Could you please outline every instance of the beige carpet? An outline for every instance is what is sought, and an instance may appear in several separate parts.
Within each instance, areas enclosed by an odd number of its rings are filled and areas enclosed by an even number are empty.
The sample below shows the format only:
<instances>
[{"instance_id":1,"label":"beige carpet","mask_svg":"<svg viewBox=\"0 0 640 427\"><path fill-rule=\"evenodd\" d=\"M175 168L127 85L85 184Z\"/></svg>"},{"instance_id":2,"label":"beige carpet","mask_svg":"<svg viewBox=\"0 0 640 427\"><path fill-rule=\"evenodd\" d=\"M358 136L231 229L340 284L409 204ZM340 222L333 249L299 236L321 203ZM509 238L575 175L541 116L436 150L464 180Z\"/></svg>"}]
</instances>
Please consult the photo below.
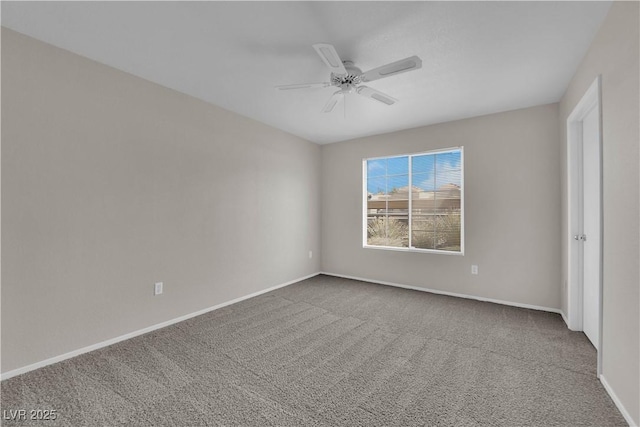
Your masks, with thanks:
<instances>
[{"instance_id":1,"label":"beige carpet","mask_svg":"<svg viewBox=\"0 0 640 427\"><path fill-rule=\"evenodd\" d=\"M108 425L179 426L221 425L278 426L326 425L339 426L465 426L480 425L515 426L622 426L627 425L595 376L596 354L584 334L568 331L559 315L324 276L319 276L121 343L2 382L2 415L17 409L56 409L57 421L4 421L3 426L24 425L104 426Z\"/></svg>"}]
</instances>

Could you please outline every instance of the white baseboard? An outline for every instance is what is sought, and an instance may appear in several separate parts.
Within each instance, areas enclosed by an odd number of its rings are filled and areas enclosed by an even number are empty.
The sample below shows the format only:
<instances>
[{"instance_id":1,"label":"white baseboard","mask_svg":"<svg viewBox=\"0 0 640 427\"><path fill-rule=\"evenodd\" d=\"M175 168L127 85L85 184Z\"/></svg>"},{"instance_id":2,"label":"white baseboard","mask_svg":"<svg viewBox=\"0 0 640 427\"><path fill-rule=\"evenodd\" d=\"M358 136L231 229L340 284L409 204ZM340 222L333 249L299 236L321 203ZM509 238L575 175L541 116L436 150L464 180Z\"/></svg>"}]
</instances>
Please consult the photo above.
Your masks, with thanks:
<instances>
[{"instance_id":1,"label":"white baseboard","mask_svg":"<svg viewBox=\"0 0 640 427\"><path fill-rule=\"evenodd\" d=\"M471 295L457 293L438 290L402 284L359 277L332 273L328 272L322 272L319 274L344 278L349 279L369 282L384 285L431 293L456 297L494 303L498 304L530 309L555 313L563 314L560 309L546 307L527 304L500 300Z\"/></svg>"},{"instance_id":2,"label":"white baseboard","mask_svg":"<svg viewBox=\"0 0 640 427\"><path fill-rule=\"evenodd\" d=\"M66 353L0 374L0 380L5 380L18 375L37 369L96 350L152 331L166 327L171 325L239 302L310 278L321 274L317 272L312 274L299 278L238 298L210 307L194 312L154 325L138 330L104 341Z\"/></svg>"},{"instance_id":3,"label":"white baseboard","mask_svg":"<svg viewBox=\"0 0 640 427\"><path fill-rule=\"evenodd\" d=\"M560 310L560 314L561 314L563 320L569 329L569 324L568 319L564 311Z\"/></svg>"},{"instance_id":4,"label":"white baseboard","mask_svg":"<svg viewBox=\"0 0 640 427\"><path fill-rule=\"evenodd\" d=\"M623 405L611 387L606 380L602 373L599 378L605 389L626 421L630 427L638 427L638 424L634 422L634 421L629 413Z\"/></svg>"}]
</instances>

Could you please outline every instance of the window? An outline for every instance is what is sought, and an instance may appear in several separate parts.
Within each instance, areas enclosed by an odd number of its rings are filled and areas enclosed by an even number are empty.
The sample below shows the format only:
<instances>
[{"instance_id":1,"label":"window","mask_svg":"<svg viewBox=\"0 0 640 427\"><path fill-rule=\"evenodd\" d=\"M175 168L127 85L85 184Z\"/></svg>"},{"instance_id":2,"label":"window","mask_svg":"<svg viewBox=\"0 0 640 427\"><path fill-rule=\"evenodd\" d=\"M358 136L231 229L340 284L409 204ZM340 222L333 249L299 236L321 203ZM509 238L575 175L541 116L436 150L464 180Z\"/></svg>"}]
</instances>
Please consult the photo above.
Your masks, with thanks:
<instances>
[{"instance_id":1,"label":"window","mask_svg":"<svg viewBox=\"0 0 640 427\"><path fill-rule=\"evenodd\" d=\"M363 163L364 190L363 241L364 247L414 251L462 254L464 246L463 207L463 148L455 148L424 153L389 157L365 159Z\"/></svg>"}]
</instances>

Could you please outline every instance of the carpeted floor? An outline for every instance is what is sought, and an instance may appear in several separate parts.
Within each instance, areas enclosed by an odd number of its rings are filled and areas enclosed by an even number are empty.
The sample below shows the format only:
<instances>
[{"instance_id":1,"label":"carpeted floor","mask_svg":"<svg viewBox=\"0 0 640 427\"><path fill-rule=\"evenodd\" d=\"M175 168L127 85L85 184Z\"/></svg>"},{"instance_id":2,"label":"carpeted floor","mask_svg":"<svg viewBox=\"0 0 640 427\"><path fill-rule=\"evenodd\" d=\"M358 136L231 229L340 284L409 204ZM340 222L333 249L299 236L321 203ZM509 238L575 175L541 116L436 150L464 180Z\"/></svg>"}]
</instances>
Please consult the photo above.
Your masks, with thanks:
<instances>
[{"instance_id":1,"label":"carpeted floor","mask_svg":"<svg viewBox=\"0 0 640 427\"><path fill-rule=\"evenodd\" d=\"M473 425L526 426L621 426L627 425L595 376L597 354L583 334L569 331L559 315L324 276L319 276L136 338L1 382L3 419L15 409L56 409L57 421L4 421L4 425L167 426L233 425L264 426L330 425L335 426L469 426Z\"/></svg>"}]
</instances>

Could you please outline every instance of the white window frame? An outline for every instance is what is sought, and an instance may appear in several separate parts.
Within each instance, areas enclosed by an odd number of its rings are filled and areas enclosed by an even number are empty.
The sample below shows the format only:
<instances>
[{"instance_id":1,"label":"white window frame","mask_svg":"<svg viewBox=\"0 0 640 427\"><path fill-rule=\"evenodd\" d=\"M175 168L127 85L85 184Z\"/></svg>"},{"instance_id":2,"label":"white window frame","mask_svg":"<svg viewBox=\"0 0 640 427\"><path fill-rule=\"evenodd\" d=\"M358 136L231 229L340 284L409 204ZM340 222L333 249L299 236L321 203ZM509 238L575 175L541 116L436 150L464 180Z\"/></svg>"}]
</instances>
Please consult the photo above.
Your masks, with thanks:
<instances>
[{"instance_id":1,"label":"white window frame","mask_svg":"<svg viewBox=\"0 0 640 427\"><path fill-rule=\"evenodd\" d=\"M386 250L404 252L433 253L451 255L464 255L465 230L464 211L464 193L465 189L464 180L464 146L441 149L431 150L423 152L395 155L364 158L362 161L363 180L362 185L363 194L362 221L362 242L363 248L367 249ZM408 172L409 178L408 185L411 190L412 186L412 163L411 158L424 155L441 154L446 153L460 151L460 168L461 172L460 195L461 198L460 203L461 227L460 233L460 251L448 251L436 249L427 249L411 247L399 247L375 245L367 245L368 214L367 203L368 199L367 182L367 162L373 160L389 159L403 157L409 157L408 163ZM411 241L411 236L412 196L408 197L408 223L409 241Z\"/></svg>"}]
</instances>

